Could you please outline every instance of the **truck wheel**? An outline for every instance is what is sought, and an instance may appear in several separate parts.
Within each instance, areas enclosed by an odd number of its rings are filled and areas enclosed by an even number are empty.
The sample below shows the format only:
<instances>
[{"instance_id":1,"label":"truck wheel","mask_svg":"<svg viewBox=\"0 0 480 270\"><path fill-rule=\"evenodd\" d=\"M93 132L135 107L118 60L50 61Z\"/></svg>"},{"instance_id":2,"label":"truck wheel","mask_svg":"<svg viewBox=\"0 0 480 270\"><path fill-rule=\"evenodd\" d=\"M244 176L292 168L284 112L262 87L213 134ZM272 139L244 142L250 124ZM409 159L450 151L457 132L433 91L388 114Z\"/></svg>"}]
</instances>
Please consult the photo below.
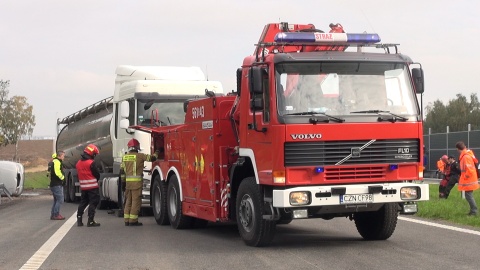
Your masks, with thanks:
<instances>
[{"instance_id":1,"label":"truck wheel","mask_svg":"<svg viewBox=\"0 0 480 270\"><path fill-rule=\"evenodd\" d=\"M240 235L246 244L250 246L265 246L269 244L275 235L276 221L264 220L263 217L263 202L259 187L256 183L255 178L250 177L245 179L241 182L237 193L236 204L236 216L237 224Z\"/></svg>"},{"instance_id":2,"label":"truck wheel","mask_svg":"<svg viewBox=\"0 0 480 270\"><path fill-rule=\"evenodd\" d=\"M168 185L167 198L167 203L168 215L171 226L176 229L180 229L191 228L193 221L193 217L185 216L182 212L182 203L180 197L180 193L179 184L176 175L170 177Z\"/></svg>"},{"instance_id":3,"label":"truck wheel","mask_svg":"<svg viewBox=\"0 0 480 270\"><path fill-rule=\"evenodd\" d=\"M160 180L160 176L158 174L154 179L153 183L152 194L152 205L154 217L158 225L169 225L169 220L167 212L167 184Z\"/></svg>"},{"instance_id":4,"label":"truck wheel","mask_svg":"<svg viewBox=\"0 0 480 270\"><path fill-rule=\"evenodd\" d=\"M65 183L64 183L65 185L63 187L64 198L64 202L71 203L72 201L72 199L70 197L69 189L68 176L66 180L65 178Z\"/></svg>"},{"instance_id":5,"label":"truck wheel","mask_svg":"<svg viewBox=\"0 0 480 270\"><path fill-rule=\"evenodd\" d=\"M361 236L366 240L385 240L389 238L393 233L396 227L398 215L396 204L388 203L390 204L385 204L382 208L375 212L360 212L354 214L354 219L356 227Z\"/></svg>"},{"instance_id":6,"label":"truck wheel","mask_svg":"<svg viewBox=\"0 0 480 270\"><path fill-rule=\"evenodd\" d=\"M67 183L69 196L71 201L74 202L76 201L75 192L75 185L74 180L72 174L69 174L68 177L68 181Z\"/></svg>"}]
</instances>

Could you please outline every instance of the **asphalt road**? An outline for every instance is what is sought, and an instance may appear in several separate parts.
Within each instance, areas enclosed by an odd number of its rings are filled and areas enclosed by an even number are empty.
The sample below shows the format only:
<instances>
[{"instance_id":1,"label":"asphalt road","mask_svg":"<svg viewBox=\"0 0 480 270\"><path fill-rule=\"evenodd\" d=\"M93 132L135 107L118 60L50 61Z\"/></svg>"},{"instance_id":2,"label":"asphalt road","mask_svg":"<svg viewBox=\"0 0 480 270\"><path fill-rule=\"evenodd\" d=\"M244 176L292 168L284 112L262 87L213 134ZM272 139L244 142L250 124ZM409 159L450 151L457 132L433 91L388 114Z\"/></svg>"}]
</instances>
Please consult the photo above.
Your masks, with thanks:
<instances>
[{"instance_id":1,"label":"asphalt road","mask_svg":"<svg viewBox=\"0 0 480 270\"><path fill-rule=\"evenodd\" d=\"M275 239L268 248L256 248L245 246L239 236L235 224L224 225L212 224L203 229L175 230L168 226L158 226L152 217L141 217L144 227L125 227L122 219L101 210L97 211L96 220L102 224L100 228L76 227L74 223L77 204L63 204L62 214L68 218L63 221L50 221L51 196L47 194L31 196L25 191L24 195L11 201L4 197L0 206L0 269L67 269L268 269L435 269L480 269L480 230L464 227L464 231L456 231L447 226L443 228L406 221L412 217L401 217L394 235L387 241L364 241L357 232L353 222L343 218L327 221L319 219L293 221L290 225L278 225Z\"/></svg>"}]
</instances>

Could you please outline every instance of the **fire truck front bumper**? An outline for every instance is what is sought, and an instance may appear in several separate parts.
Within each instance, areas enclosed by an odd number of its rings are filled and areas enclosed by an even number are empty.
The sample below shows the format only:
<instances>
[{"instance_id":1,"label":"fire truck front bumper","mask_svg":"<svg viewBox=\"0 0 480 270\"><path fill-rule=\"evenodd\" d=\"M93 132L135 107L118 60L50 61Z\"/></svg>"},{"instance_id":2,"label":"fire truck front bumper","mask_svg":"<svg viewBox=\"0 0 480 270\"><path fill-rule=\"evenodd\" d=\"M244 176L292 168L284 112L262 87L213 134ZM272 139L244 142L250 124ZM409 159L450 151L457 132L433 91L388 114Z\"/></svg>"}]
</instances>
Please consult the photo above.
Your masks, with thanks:
<instances>
[{"instance_id":1,"label":"fire truck front bumper","mask_svg":"<svg viewBox=\"0 0 480 270\"><path fill-rule=\"evenodd\" d=\"M329 207L333 210L335 208L351 208L357 206L382 205L386 203L398 203L402 205L408 205L418 201L425 201L429 200L429 189L428 184L419 184L406 182L400 183L386 183L364 184L321 186L310 186L296 187L279 190L273 190L273 207L280 208L290 208Z\"/></svg>"}]
</instances>

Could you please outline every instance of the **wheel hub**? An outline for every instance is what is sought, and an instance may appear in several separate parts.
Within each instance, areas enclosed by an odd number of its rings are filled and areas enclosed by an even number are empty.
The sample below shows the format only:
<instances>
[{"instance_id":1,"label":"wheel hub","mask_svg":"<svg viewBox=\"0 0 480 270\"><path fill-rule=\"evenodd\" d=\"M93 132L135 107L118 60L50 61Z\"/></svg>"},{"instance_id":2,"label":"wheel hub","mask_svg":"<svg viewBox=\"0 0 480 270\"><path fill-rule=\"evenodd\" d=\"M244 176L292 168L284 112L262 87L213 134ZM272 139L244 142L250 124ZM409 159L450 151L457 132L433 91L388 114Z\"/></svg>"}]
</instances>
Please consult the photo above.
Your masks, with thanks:
<instances>
[{"instance_id":1,"label":"wheel hub","mask_svg":"<svg viewBox=\"0 0 480 270\"><path fill-rule=\"evenodd\" d=\"M242 197L242 198L239 211L240 221L245 230L249 232L252 230L254 222L255 215L255 211L252 198L247 194Z\"/></svg>"}]
</instances>

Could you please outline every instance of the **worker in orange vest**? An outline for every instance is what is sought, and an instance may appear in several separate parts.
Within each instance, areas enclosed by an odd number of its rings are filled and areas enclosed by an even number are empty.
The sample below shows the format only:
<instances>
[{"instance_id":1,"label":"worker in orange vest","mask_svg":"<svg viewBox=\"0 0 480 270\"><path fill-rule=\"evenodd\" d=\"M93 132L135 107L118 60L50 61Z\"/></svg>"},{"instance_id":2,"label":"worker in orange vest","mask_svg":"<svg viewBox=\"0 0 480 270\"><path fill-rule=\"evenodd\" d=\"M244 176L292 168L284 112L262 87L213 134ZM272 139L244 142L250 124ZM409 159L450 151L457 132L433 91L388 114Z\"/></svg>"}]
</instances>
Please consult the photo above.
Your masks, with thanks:
<instances>
[{"instance_id":1,"label":"worker in orange vest","mask_svg":"<svg viewBox=\"0 0 480 270\"><path fill-rule=\"evenodd\" d=\"M437 177L441 179L445 178L444 177L445 171L445 165L447 164L448 160L448 159L447 155L443 155L437 162L437 169L438 169L437 173Z\"/></svg>"},{"instance_id":2,"label":"worker in orange vest","mask_svg":"<svg viewBox=\"0 0 480 270\"><path fill-rule=\"evenodd\" d=\"M465 197L470 206L470 210L468 215L473 216L477 215L478 209L475 200L473 196L473 191L479 188L477 172L475 165L478 161L472 151L466 148L464 142L460 141L456 143L457 150L460 154L459 161L460 159L460 166L461 174L458 185L458 189L465 192Z\"/></svg>"}]
</instances>

